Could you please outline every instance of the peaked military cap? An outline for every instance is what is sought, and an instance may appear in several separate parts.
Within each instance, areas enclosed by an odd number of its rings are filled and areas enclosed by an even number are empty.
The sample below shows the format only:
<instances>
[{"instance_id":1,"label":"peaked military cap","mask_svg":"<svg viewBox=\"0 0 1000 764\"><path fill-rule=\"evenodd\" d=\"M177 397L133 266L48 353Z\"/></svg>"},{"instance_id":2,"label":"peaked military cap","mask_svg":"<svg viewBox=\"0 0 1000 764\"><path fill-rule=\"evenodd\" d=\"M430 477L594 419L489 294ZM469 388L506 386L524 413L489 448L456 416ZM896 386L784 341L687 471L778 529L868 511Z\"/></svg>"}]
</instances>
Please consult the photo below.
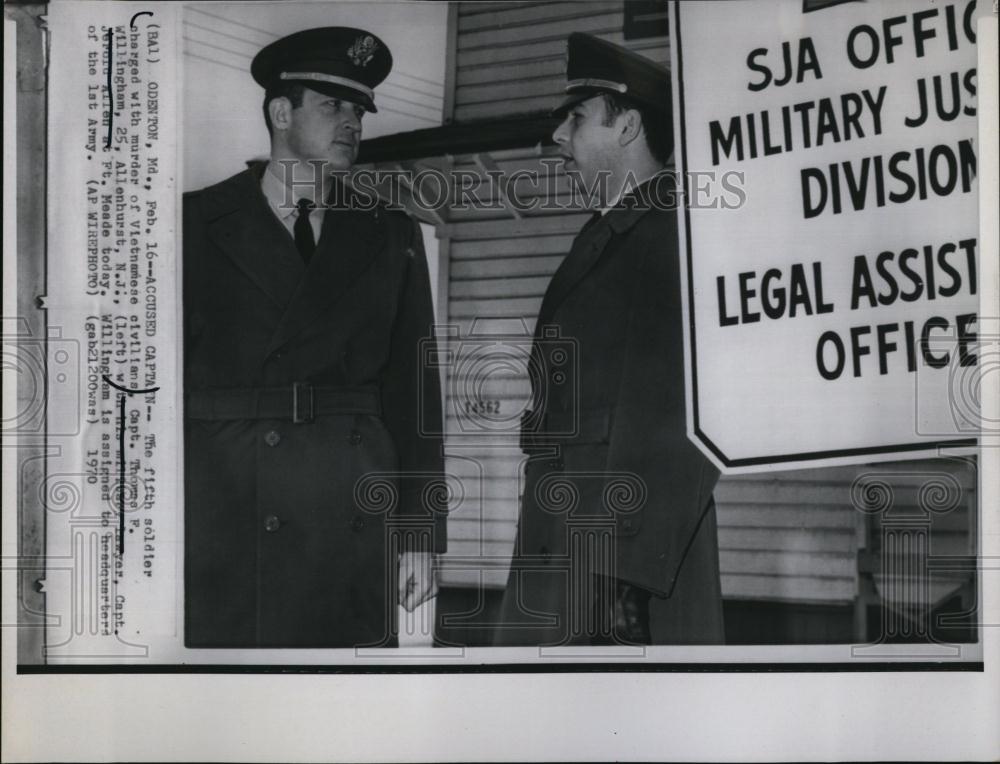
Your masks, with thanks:
<instances>
[{"instance_id":1,"label":"peaked military cap","mask_svg":"<svg viewBox=\"0 0 1000 764\"><path fill-rule=\"evenodd\" d=\"M562 116L576 104L602 93L618 94L643 105L665 112L670 112L670 77L668 69L639 54L589 34L581 33L572 33L567 40L566 99L552 112L552 116Z\"/></svg>"},{"instance_id":2,"label":"peaked military cap","mask_svg":"<svg viewBox=\"0 0 1000 764\"><path fill-rule=\"evenodd\" d=\"M320 27L301 31L279 39L263 48L254 58L251 65L251 73L256 82L266 88L278 80L295 81L321 93L361 104L370 112L376 112L373 89L386 78L392 68L392 56L384 42L376 36L364 30L347 27Z\"/></svg>"}]
</instances>

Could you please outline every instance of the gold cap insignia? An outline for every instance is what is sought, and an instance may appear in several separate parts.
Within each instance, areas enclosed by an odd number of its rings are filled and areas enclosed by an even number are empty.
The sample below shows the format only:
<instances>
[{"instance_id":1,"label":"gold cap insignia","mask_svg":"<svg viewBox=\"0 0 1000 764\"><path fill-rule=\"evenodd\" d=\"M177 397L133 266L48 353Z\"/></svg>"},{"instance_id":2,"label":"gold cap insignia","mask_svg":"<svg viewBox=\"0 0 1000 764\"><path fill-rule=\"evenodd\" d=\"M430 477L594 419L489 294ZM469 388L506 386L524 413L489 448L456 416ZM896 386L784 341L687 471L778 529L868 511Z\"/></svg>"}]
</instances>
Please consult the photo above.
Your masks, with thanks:
<instances>
[{"instance_id":1,"label":"gold cap insignia","mask_svg":"<svg viewBox=\"0 0 1000 764\"><path fill-rule=\"evenodd\" d=\"M370 62L379 46L372 36L364 36L358 38L348 50L347 55L356 66L364 67Z\"/></svg>"}]
</instances>

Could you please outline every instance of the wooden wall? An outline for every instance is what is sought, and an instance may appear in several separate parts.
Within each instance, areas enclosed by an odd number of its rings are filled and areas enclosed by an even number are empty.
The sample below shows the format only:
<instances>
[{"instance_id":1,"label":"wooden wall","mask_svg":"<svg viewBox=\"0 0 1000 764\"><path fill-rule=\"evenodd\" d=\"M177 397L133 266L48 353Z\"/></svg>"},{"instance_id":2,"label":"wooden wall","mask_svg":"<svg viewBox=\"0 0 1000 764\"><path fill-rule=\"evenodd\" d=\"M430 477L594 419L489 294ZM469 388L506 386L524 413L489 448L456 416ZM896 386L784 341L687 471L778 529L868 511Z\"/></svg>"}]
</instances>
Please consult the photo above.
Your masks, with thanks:
<instances>
[{"instance_id":1,"label":"wooden wall","mask_svg":"<svg viewBox=\"0 0 1000 764\"><path fill-rule=\"evenodd\" d=\"M584 0L580 2L463 2L458 4L454 106L453 120L464 122L523 114L546 112L553 107L564 90L566 38L573 31L586 32L641 52L654 60L666 64L669 59L668 40L664 37L625 42L623 32L623 0Z\"/></svg>"}]
</instances>

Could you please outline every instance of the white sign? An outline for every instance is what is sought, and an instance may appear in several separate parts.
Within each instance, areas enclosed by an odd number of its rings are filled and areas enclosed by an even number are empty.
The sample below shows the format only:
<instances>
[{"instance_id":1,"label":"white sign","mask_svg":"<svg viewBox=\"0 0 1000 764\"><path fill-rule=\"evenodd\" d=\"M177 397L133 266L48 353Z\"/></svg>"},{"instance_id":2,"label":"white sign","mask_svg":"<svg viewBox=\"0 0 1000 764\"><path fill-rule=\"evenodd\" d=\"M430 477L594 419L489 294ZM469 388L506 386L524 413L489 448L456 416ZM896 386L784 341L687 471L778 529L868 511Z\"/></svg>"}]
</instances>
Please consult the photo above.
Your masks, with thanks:
<instances>
[{"instance_id":1,"label":"white sign","mask_svg":"<svg viewBox=\"0 0 1000 764\"><path fill-rule=\"evenodd\" d=\"M689 193L679 215L681 259L688 276L685 308L690 436L724 471L733 472L892 458L933 452L945 445L974 445L978 419L978 218L975 0L859 3L807 0L803 2L743 3L687 2L675 4L671 16L677 166L694 185L713 177L738 191L711 200Z\"/></svg>"}]
</instances>

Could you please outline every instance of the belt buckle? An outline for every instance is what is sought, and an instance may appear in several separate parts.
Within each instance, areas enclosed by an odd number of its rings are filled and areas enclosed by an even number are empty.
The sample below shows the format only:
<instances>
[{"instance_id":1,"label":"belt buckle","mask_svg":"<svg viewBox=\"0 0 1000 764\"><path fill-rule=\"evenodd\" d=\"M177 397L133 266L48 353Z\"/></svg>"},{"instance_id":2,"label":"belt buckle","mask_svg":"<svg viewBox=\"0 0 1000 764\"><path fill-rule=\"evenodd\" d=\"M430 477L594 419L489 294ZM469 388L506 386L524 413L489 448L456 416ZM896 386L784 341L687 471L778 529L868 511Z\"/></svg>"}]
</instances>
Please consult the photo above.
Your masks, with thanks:
<instances>
[{"instance_id":1,"label":"belt buckle","mask_svg":"<svg viewBox=\"0 0 1000 764\"><path fill-rule=\"evenodd\" d=\"M292 384L292 422L296 424L310 423L314 418L314 394L312 385L305 383L299 383L297 382ZM307 402L307 407L305 412L303 412L303 403Z\"/></svg>"}]
</instances>

